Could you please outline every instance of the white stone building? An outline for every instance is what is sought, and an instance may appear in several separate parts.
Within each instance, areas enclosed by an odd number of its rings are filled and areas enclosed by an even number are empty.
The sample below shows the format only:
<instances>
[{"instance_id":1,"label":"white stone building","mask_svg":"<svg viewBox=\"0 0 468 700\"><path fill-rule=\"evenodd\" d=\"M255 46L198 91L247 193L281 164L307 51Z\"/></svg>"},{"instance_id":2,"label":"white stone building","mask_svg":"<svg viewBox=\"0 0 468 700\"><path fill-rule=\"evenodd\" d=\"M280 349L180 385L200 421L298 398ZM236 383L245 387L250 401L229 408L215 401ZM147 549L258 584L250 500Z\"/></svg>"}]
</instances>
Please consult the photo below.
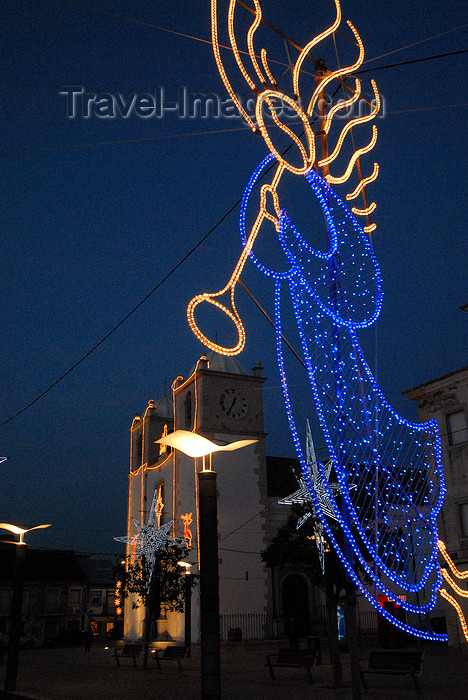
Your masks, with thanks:
<instances>
[{"instance_id":1,"label":"white stone building","mask_svg":"<svg viewBox=\"0 0 468 700\"><path fill-rule=\"evenodd\" d=\"M230 442L251 438L258 442L237 452L222 452L213 455L212 469L217 472L220 597L220 613L224 615L242 613L265 614L270 594L269 573L261 562L260 553L266 546L266 507L268 503L262 387L264 380L259 362L249 374L236 359L207 352L207 359L201 358L186 379L179 377L173 382L173 401L166 396L156 401L150 401L143 416L136 415L131 425L131 456L129 482L128 535L136 533L132 518L146 523L155 491L159 500L160 524L174 520L174 534L180 537L190 531L192 548L187 559L192 565L191 573L198 574L197 519L197 472L202 469L201 459L193 459L178 451L172 451L154 443L165 433L180 429L193 430L212 440ZM143 634L144 611L126 604L124 634L125 638L140 638ZM167 620L158 622L158 634L165 632L173 639L184 639L184 615L167 613ZM192 640L198 640L198 588L195 588L192 601ZM127 554L132 550L129 544Z\"/></svg>"},{"instance_id":2,"label":"white stone building","mask_svg":"<svg viewBox=\"0 0 468 700\"><path fill-rule=\"evenodd\" d=\"M442 445L442 461L444 465L446 486L447 490L438 523L440 539L445 542L449 554L460 571L468 571L468 366L459 370L427 382L404 392L405 396L417 402L421 422L436 418L438 422ZM450 643L455 644L462 638L460 627L452 606L446 605L446 616ZM466 619L468 620L468 600L458 596L457 599L463 610ZM466 591L466 578L464 582L457 581Z\"/></svg>"}]
</instances>

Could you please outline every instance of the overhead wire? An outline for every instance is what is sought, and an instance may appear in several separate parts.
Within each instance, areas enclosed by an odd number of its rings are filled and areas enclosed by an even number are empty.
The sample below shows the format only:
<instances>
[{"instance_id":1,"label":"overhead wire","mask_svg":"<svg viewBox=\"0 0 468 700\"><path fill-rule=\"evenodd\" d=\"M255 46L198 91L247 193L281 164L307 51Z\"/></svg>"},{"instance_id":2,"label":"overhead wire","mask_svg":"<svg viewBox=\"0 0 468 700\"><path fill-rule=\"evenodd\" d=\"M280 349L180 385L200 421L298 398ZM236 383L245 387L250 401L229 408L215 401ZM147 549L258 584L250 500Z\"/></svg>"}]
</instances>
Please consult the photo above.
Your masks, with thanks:
<instances>
[{"instance_id":1,"label":"overhead wire","mask_svg":"<svg viewBox=\"0 0 468 700\"><path fill-rule=\"evenodd\" d=\"M93 5L89 5L78 0L62 0L62 1L91 10L97 13L125 21L156 29L165 32L207 44L212 45L212 40L192 35L151 22L101 8ZM417 41L399 48L366 60L364 63L368 63L404 50L462 29L466 28L468 24L464 24L449 29L432 36ZM303 50L299 46L292 41L287 35L267 20L262 17L262 22L294 47ZM238 0L239 4L254 15L255 13L250 7L240 0ZM270 58L269 60L276 63L289 67L285 63L278 61L274 61ZM232 47L228 46L220 45L222 49L232 50ZM239 52L247 55L249 52L241 51Z\"/></svg>"},{"instance_id":2,"label":"overhead wire","mask_svg":"<svg viewBox=\"0 0 468 700\"><path fill-rule=\"evenodd\" d=\"M248 126L243 126L234 128L204 131L186 132L178 134L173 134L127 139L70 145L71 146L58 146L46 147L35 149L7 152L0 153L0 157L10 157L20 155L25 155L72 150L83 149L113 145L121 145L137 143L141 143L202 135L210 135L240 131L245 131L252 132Z\"/></svg>"},{"instance_id":3,"label":"overhead wire","mask_svg":"<svg viewBox=\"0 0 468 700\"><path fill-rule=\"evenodd\" d=\"M363 70L354 71L352 75L360 75L366 73L372 72L373 73L380 70L388 69L428 61L467 53L468 49L464 49L451 52L424 57L386 65L367 69Z\"/></svg>"},{"instance_id":4,"label":"overhead wire","mask_svg":"<svg viewBox=\"0 0 468 700\"><path fill-rule=\"evenodd\" d=\"M93 148L114 145L121 145L175 139L189 137L246 131L251 132L249 126L242 126L225 129L188 132L130 139L124 139L112 141L78 144L67 146L58 146L44 147L36 149L28 149L9 152L0 152L0 157L10 157L22 155L29 155L52 152ZM356 71L351 75L357 75L370 72L392 68L468 53L468 49L445 53L402 62L381 66L370 69ZM453 109L461 107L467 107L466 103L461 103L457 104L430 106L398 111L386 112L386 115L417 111L433 111L441 109Z\"/></svg>"},{"instance_id":5,"label":"overhead wire","mask_svg":"<svg viewBox=\"0 0 468 700\"><path fill-rule=\"evenodd\" d=\"M165 275L115 326L88 351L64 373L37 396L21 409L0 423L0 427L10 422L25 412L47 394L81 364L127 321L167 280L207 239L241 202L243 198L239 198L232 206L218 221ZM100 144L88 144L65 147L55 147L30 151L0 154L0 156L17 155L34 152L45 152L53 150L65 150L77 148L87 148L96 145L109 145L115 143L130 143L167 138L177 138L188 134L182 134L163 137L151 137L113 142L104 142ZM67 2L72 2L104 14L140 24L201 41L211 44L212 42L171 30L158 25L108 11L81 3L75 3L75 0L63 0ZM466 52L467 51L459 51L448 54L442 54L392 65L377 67L372 70L381 70L385 68L391 68L410 63L414 63ZM237 131L244 130L245 126L240 128L220 131ZM204 132L195 132L192 136ZM354 74L360 73L368 71L358 71ZM263 175L267 175L267 169Z\"/></svg>"},{"instance_id":6,"label":"overhead wire","mask_svg":"<svg viewBox=\"0 0 468 700\"><path fill-rule=\"evenodd\" d=\"M25 406L7 419L0 423L0 427L8 423L19 416L30 408L48 393L80 365L86 359L96 350L131 317L167 280L207 239L241 202L240 198L218 221L165 275L144 298L139 301L112 329L87 352L64 373L47 388Z\"/></svg>"},{"instance_id":7,"label":"overhead wire","mask_svg":"<svg viewBox=\"0 0 468 700\"><path fill-rule=\"evenodd\" d=\"M365 60L362 65L367 64L374 61L405 50L426 42L440 37L461 29L468 27L468 24L463 24L432 36L412 43L404 46L379 55L369 59Z\"/></svg>"}]
</instances>

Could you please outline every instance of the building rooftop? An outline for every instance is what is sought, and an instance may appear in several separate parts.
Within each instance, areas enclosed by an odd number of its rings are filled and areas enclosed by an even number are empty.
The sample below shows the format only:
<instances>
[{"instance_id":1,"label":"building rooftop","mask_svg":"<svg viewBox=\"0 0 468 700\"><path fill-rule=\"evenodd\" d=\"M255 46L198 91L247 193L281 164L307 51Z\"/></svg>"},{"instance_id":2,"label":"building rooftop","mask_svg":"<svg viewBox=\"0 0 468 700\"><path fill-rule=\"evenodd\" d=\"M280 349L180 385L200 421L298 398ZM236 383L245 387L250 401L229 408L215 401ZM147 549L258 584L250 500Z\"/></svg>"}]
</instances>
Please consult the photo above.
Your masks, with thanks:
<instances>
[{"instance_id":1,"label":"building rooftop","mask_svg":"<svg viewBox=\"0 0 468 700\"><path fill-rule=\"evenodd\" d=\"M411 393L420 389L431 385L449 378L454 377L458 374L461 374L468 371L468 366L458 369L446 374L439 377L435 378L416 386L402 392L405 396Z\"/></svg>"},{"instance_id":2,"label":"building rooftop","mask_svg":"<svg viewBox=\"0 0 468 700\"><path fill-rule=\"evenodd\" d=\"M234 374L249 375L247 371L235 357L229 356L221 355L211 350L207 350L206 354L205 352L209 370L214 371ZM195 370L196 365L194 365L189 373L192 374Z\"/></svg>"},{"instance_id":3,"label":"building rooftop","mask_svg":"<svg viewBox=\"0 0 468 700\"><path fill-rule=\"evenodd\" d=\"M72 581L76 583L85 583L85 575L74 552L70 550L37 550L26 547L24 579L29 582L40 581L63 582ZM13 579L15 553L16 545L8 545L0 548L0 580L9 581Z\"/></svg>"}]
</instances>

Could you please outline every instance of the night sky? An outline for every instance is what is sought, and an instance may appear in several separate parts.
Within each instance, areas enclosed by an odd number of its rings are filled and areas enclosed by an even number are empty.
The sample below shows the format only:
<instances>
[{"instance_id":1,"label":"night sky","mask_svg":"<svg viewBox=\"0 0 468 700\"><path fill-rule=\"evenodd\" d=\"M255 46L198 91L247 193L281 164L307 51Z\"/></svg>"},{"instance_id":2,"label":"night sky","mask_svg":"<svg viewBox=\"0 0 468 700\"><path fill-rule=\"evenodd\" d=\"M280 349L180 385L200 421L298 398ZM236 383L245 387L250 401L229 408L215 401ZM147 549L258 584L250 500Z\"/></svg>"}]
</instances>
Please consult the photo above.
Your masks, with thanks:
<instances>
[{"instance_id":1,"label":"night sky","mask_svg":"<svg viewBox=\"0 0 468 700\"><path fill-rule=\"evenodd\" d=\"M78 86L88 93L141 94L164 88L166 101L175 101L179 90L226 95L210 49L210 2L98 1L92 5L62 0L3 0L0 6L2 57L0 114L2 137L1 363L2 370L0 422L6 421L48 388L119 323L146 296L240 198L254 168L268 152L263 139L246 128L240 118L180 118L175 111L144 119L133 112L126 118L68 117L64 86ZM160 397L179 373L185 377L204 349L188 328L185 311L188 302L196 293L219 290L227 281L241 251L237 207L183 265L105 342L40 401L0 428L0 454L12 457L2 465L1 521L27 525L52 522L52 528L29 535L30 545L102 552L122 551L112 537L125 534L129 453L129 429L135 412L143 413L149 399ZM465 54L376 71L361 78L375 77L385 103L385 116L376 120L380 135L372 156L381 168L371 193L376 202L374 246L384 280L384 306L378 322L378 377L385 395L402 416L417 420L416 406L400 392L466 365L466 331L468 316L458 308L468 302L466 279L466 113L468 102ZM457 1L343 0L342 10L360 32L366 51L364 69L467 49L467 4ZM247 347L238 358L249 371L260 358L264 366L267 449L272 456L294 456L279 383L273 330L241 289L237 301L247 331ZM262 0L263 15L302 46L334 20L333 2ZM297 421L300 427L315 411L304 370L291 356L291 389L297 397ZM267 311L273 314L273 285L248 261L242 280ZM283 43L266 28L260 41L279 62L288 61ZM374 329L362 335L366 355L374 368ZM213 317L206 321L212 333L223 334L225 325ZM340 37L339 51L355 60L354 47ZM333 45L324 48L326 63L334 61ZM317 431L318 454L325 458L323 443ZM285 327L295 345L294 328Z\"/></svg>"}]
</instances>

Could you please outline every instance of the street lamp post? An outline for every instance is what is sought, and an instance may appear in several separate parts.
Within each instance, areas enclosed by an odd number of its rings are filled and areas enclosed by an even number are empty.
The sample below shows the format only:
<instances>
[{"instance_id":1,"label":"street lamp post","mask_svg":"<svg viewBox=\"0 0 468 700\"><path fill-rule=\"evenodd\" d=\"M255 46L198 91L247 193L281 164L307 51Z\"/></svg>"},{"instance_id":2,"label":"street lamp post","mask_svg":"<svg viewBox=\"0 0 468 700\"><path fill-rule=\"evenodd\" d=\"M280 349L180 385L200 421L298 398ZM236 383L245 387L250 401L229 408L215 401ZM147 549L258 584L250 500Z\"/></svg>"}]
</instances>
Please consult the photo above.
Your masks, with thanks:
<instances>
[{"instance_id":1,"label":"street lamp post","mask_svg":"<svg viewBox=\"0 0 468 700\"><path fill-rule=\"evenodd\" d=\"M198 434L183 430L178 430L155 442L168 445L180 450L191 457L203 457L203 469L198 474L199 500L199 541L200 575L201 689L202 700L218 700L221 696L220 651L219 584L218 553L217 492L217 474L211 468L210 460L206 468L206 456L218 451L233 451L258 441L256 440L244 440L222 445L218 445Z\"/></svg>"},{"instance_id":2,"label":"street lamp post","mask_svg":"<svg viewBox=\"0 0 468 700\"><path fill-rule=\"evenodd\" d=\"M221 698L220 649L219 585L217 513L217 474L213 471L203 471L198 473L199 495L199 535L200 569L200 622L201 644L201 681L202 699Z\"/></svg>"},{"instance_id":3,"label":"street lamp post","mask_svg":"<svg viewBox=\"0 0 468 700\"><path fill-rule=\"evenodd\" d=\"M191 563L181 561L177 564L185 568L184 581L184 645L186 649L186 655L191 657L191 607L192 585L192 577L190 573Z\"/></svg>"},{"instance_id":4,"label":"street lamp post","mask_svg":"<svg viewBox=\"0 0 468 700\"><path fill-rule=\"evenodd\" d=\"M6 523L0 523L0 528L8 530L20 536L19 542L11 542L17 546L15 556L13 586L10 614L9 643L8 647L7 662L5 674L5 691L12 691L16 690L20 635L21 631L22 611L24 580L25 546L24 535L28 530ZM30 528L30 530L45 528L50 526L49 524Z\"/></svg>"}]
</instances>

